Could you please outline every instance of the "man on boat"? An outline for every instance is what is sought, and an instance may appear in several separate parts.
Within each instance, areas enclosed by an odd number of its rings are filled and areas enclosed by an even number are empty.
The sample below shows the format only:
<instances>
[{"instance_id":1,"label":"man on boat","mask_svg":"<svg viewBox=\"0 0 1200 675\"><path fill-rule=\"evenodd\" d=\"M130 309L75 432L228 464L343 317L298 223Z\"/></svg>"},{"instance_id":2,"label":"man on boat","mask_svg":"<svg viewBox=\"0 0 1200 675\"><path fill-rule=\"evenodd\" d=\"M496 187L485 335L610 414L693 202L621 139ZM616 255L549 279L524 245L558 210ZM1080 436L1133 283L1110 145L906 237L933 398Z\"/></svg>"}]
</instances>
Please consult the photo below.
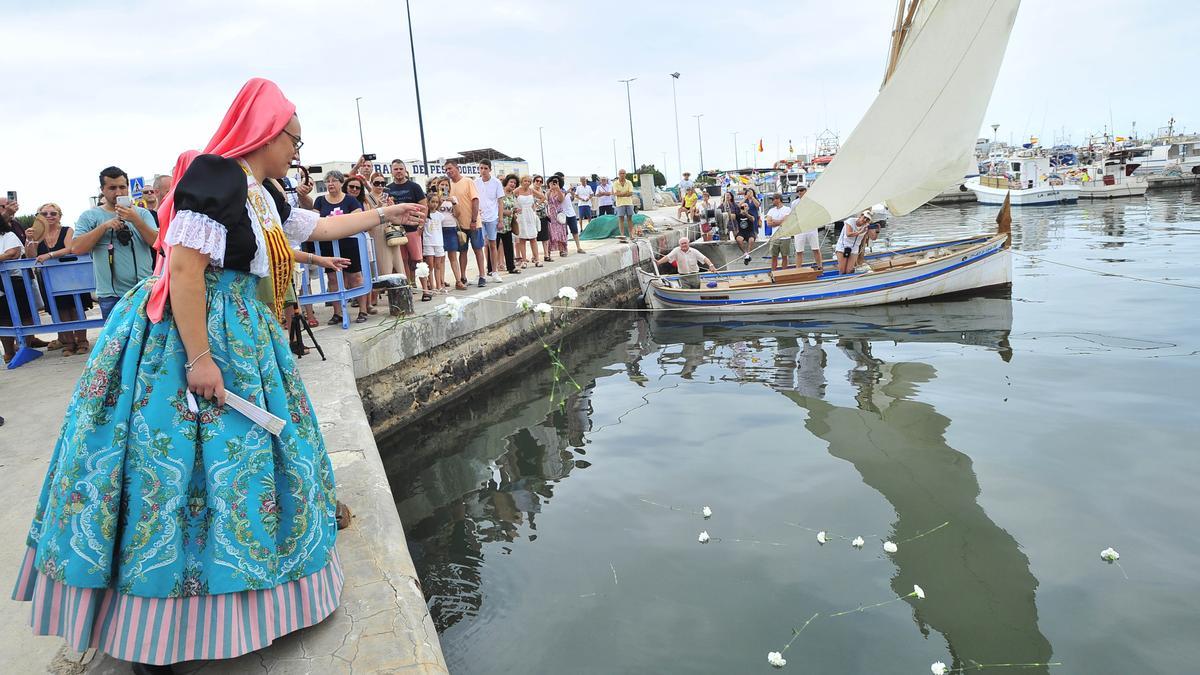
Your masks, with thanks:
<instances>
[{"instance_id":1,"label":"man on boat","mask_svg":"<svg viewBox=\"0 0 1200 675\"><path fill-rule=\"evenodd\" d=\"M716 271L715 265L705 256L697 250L690 247L690 242L688 238L683 237L679 239L679 245L663 256L658 259L657 264L671 263L676 266L681 284L685 288L700 289L699 265L702 261L712 273Z\"/></svg>"},{"instance_id":2,"label":"man on boat","mask_svg":"<svg viewBox=\"0 0 1200 675\"><path fill-rule=\"evenodd\" d=\"M771 259L771 270L775 271L778 267L787 268L793 253L793 237L778 237L771 238L769 248ZM769 228L778 228L791 212L790 208L783 205L782 195L777 193L772 196L772 207L766 212L766 223ZM782 257L782 265L778 264Z\"/></svg>"},{"instance_id":3,"label":"man on boat","mask_svg":"<svg viewBox=\"0 0 1200 675\"><path fill-rule=\"evenodd\" d=\"M813 266L817 271L822 271L822 255L818 230L810 230L793 236L796 259L796 267L800 268L803 263L803 253L806 247L812 251L813 259ZM804 197L808 188L804 186L798 186L793 204Z\"/></svg>"}]
</instances>

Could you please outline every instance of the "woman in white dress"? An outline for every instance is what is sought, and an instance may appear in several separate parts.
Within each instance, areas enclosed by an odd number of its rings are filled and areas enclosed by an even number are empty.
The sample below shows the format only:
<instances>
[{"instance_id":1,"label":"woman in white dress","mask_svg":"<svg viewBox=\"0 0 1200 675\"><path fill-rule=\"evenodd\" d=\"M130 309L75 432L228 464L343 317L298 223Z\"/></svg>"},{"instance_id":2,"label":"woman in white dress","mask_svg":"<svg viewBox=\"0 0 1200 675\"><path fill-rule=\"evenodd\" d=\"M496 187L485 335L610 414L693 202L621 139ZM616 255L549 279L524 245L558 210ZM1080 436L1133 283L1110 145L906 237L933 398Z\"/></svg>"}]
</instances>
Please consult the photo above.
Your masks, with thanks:
<instances>
[{"instance_id":1,"label":"woman in white dress","mask_svg":"<svg viewBox=\"0 0 1200 675\"><path fill-rule=\"evenodd\" d=\"M532 178L528 175L521 177L521 186L516 190L517 202L520 209L518 220L519 227L517 247L517 255L524 258L521 267L526 268L530 260L534 261L536 267L543 267L539 261L536 238L540 229L540 219L535 211L535 201L545 199L544 194L532 186ZM527 243L529 252L528 256L525 255Z\"/></svg>"}]
</instances>

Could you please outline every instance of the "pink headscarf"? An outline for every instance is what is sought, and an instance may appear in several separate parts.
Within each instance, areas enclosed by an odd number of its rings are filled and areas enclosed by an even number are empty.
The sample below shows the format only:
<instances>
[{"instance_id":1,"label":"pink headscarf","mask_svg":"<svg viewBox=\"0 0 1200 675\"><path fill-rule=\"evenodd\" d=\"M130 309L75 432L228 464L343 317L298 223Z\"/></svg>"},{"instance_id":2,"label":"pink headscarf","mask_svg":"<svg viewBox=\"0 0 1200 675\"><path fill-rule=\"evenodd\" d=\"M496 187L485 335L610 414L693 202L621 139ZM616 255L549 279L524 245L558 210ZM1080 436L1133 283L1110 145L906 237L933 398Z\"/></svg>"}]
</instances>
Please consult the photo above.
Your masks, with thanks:
<instances>
[{"instance_id":1,"label":"pink headscarf","mask_svg":"<svg viewBox=\"0 0 1200 675\"><path fill-rule=\"evenodd\" d=\"M169 265L171 249L165 242L171 219L174 214L174 192L193 160L200 154L215 154L227 158L241 157L261 147L280 134L296 111L295 105L289 101L275 83L261 78L251 78L239 91L216 132L203 151L187 150L178 157L174 170L174 186L161 202L158 211L160 225L156 247L162 252L156 273L160 275L152 290L147 310L150 320L156 323L161 321L169 291Z\"/></svg>"}]
</instances>

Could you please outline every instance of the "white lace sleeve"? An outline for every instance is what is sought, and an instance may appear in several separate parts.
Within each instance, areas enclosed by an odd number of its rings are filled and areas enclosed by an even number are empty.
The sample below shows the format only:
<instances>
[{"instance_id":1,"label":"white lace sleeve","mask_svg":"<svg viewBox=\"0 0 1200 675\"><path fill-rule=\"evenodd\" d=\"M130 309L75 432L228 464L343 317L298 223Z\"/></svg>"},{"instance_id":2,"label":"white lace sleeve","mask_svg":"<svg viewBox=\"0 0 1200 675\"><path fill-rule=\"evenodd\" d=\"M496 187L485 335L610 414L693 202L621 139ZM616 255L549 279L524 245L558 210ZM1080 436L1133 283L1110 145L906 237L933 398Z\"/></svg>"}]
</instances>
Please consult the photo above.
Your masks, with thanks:
<instances>
[{"instance_id":1,"label":"white lace sleeve","mask_svg":"<svg viewBox=\"0 0 1200 675\"><path fill-rule=\"evenodd\" d=\"M189 210L180 210L172 217L165 241L170 245L180 245L208 255L213 266L219 267L223 266L223 259L226 247L226 226L203 214Z\"/></svg>"},{"instance_id":2,"label":"white lace sleeve","mask_svg":"<svg viewBox=\"0 0 1200 675\"><path fill-rule=\"evenodd\" d=\"M285 234L294 247L298 247L299 244L308 240L315 228L320 216L317 212L300 208L293 208L286 222L281 225Z\"/></svg>"}]
</instances>

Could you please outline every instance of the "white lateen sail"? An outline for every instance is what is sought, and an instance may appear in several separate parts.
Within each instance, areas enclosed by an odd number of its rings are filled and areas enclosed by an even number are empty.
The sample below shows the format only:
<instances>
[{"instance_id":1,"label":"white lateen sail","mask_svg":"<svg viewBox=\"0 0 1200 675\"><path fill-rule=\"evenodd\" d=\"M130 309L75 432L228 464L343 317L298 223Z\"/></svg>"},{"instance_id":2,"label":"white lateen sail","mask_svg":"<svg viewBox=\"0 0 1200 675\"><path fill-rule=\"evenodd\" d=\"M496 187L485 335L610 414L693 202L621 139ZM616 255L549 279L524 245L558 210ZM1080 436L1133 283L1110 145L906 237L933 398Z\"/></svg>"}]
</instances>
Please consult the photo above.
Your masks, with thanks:
<instances>
[{"instance_id":1,"label":"white lateen sail","mask_svg":"<svg viewBox=\"0 0 1200 675\"><path fill-rule=\"evenodd\" d=\"M835 158L774 234L780 237L808 231L883 202L895 216L908 213L963 177L963 168L973 161L973 151L1019 6L1019 0L913 0L907 13L898 17L889 76L876 99Z\"/></svg>"}]
</instances>

